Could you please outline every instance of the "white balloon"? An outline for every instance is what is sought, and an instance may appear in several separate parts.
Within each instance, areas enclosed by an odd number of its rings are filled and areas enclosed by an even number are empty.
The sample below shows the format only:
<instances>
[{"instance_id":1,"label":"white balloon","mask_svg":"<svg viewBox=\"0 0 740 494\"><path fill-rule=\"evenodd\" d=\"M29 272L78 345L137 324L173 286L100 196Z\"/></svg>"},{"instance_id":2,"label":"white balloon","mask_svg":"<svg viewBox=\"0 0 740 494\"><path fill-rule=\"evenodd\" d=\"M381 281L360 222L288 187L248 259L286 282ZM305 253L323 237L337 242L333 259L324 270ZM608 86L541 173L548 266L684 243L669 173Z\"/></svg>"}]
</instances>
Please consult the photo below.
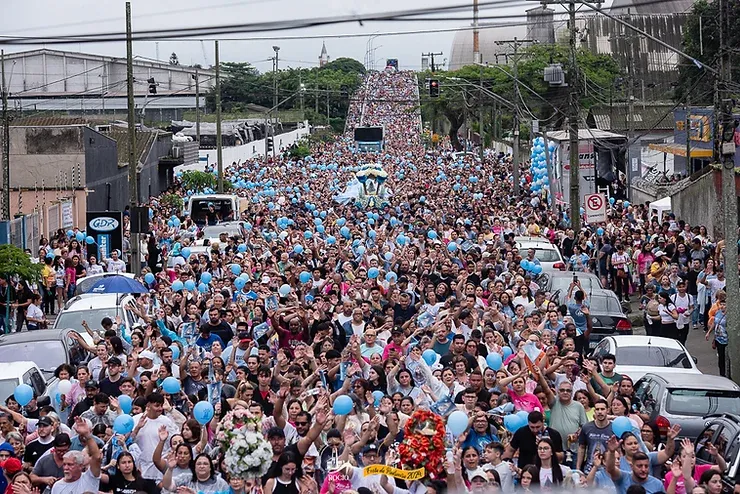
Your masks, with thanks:
<instances>
[{"instance_id":1,"label":"white balloon","mask_svg":"<svg viewBox=\"0 0 740 494\"><path fill-rule=\"evenodd\" d=\"M72 387L72 383L68 380L64 379L59 381L57 387L58 391L62 394L66 395L71 391Z\"/></svg>"}]
</instances>

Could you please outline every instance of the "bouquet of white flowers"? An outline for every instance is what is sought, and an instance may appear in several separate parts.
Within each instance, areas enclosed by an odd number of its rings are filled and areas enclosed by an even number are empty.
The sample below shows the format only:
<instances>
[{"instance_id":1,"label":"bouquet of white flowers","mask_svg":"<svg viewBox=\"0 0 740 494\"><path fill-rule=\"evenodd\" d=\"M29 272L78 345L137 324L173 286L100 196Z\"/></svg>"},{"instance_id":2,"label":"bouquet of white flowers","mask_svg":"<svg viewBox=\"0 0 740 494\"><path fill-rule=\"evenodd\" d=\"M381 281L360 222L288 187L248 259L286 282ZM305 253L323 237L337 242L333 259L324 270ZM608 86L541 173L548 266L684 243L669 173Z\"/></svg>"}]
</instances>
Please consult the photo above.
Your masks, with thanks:
<instances>
[{"instance_id":1,"label":"bouquet of white flowers","mask_svg":"<svg viewBox=\"0 0 740 494\"><path fill-rule=\"evenodd\" d=\"M271 444L262 436L260 421L244 409L236 409L226 414L219 424L216 437L225 453L224 463L230 475L242 479L248 479L260 477L266 474L272 462L273 453Z\"/></svg>"}]
</instances>

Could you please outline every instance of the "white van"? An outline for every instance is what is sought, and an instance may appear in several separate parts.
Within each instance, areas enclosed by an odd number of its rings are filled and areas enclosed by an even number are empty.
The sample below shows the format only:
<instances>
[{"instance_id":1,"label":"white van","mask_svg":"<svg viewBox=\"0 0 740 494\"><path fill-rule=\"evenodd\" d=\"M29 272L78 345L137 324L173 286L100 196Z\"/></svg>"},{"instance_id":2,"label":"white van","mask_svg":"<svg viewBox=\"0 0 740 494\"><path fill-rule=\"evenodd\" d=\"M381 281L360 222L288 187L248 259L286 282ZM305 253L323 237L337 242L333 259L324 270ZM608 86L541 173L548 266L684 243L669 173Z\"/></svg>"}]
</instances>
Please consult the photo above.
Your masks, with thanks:
<instances>
[{"instance_id":1,"label":"white van","mask_svg":"<svg viewBox=\"0 0 740 494\"><path fill-rule=\"evenodd\" d=\"M228 194L198 194L190 197L185 204L185 211L199 227L207 224L207 216L210 204L213 205L218 221L227 221L238 220L241 212L240 205L240 197Z\"/></svg>"}]
</instances>

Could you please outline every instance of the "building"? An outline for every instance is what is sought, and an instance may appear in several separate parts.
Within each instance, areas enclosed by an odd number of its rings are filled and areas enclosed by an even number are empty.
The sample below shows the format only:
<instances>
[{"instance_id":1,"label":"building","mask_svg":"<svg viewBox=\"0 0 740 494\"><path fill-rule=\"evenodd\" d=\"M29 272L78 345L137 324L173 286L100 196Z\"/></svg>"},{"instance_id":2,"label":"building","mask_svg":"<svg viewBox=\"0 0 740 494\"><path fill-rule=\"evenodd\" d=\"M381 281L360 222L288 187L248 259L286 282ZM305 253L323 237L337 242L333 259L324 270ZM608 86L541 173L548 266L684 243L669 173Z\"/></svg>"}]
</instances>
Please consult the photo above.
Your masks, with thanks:
<instances>
[{"instance_id":1,"label":"building","mask_svg":"<svg viewBox=\"0 0 740 494\"><path fill-rule=\"evenodd\" d=\"M319 58L319 67L323 67L329 63L329 58L325 43L326 42L322 42L322 47L321 52Z\"/></svg>"},{"instance_id":2,"label":"building","mask_svg":"<svg viewBox=\"0 0 740 494\"><path fill-rule=\"evenodd\" d=\"M86 211L121 211L130 204L128 176L129 172L128 133L125 127L113 125L99 125L79 117L32 117L18 120L10 127L10 165L11 215L37 213L41 215L41 233L47 236L59 229L83 224ZM139 171L139 202L147 202L150 196L159 195L173 183L173 170L175 166L198 161L197 142L173 143L172 134L164 131L141 129L136 132L136 145L135 154Z\"/></svg>"},{"instance_id":3,"label":"building","mask_svg":"<svg viewBox=\"0 0 740 494\"><path fill-rule=\"evenodd\" d=\"M127 72L126 59L84 53L44 49L5 54L4 65L10 94L9 105L15 111L23 114L44 116L64 114L73 115L85 115L98 114L125 118L127 111ZM205 107L205 94L215 83L215 72L194 67L179 65L138 57L133 60L135 102L137 117L143 121L159 121L178 120L183 118L183 112ZM196 99L196 73L201 97Z\"/></svg>"}]
</instances>

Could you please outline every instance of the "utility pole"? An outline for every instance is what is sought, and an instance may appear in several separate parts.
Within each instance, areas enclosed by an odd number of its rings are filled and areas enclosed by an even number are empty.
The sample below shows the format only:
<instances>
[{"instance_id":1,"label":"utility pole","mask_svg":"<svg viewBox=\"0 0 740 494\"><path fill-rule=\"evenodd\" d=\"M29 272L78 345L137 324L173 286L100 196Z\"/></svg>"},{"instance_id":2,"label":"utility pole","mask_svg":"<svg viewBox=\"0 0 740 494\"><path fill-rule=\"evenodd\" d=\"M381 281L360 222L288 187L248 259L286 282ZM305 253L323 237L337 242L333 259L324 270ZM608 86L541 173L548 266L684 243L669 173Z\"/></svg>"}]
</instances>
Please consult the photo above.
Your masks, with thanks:
<instances>
[{"instance_id":1,"label":"utility pole","mask_svg":"<svg viewBox=\"0 0 740 494\"><path fill-rule=\"evenodd\" d=\"M319 111L319 71L317 68L316 72L315 89L315 111L316 117L318 117Z\"/></svg>"},{"instance_id":2,"label":"utility pole","mask_svg":"<svg viewBox=\"0 0 740 494\"><path fill-rule=\"evenodd\" d=\"M728 377L733 378L736 382L740 381L740 305L735 301L740 300L740 277L738 271L738 219L735 162L735 128L733 114L734 101L730 99L722 99L722 134L719 149L722 166L722 197L725 247L724 252L724 270L726 278L727 308L727 317L728 345L727 352L729 368L727 372ZM726 87L731 69L729 57L730 53L727 43L728 32L727 23L726 0L718 0L720 22L719 33L720 47L719 45L720 67L718 81L715 88L726 93ZM714 98L720 99L718 90Z\"/></svg>"},{"instance_id":3,"label":"utility pole","mask_svg":"<svg viewBox=\"0 0 740 494\"><path fill-rule=\"evenodd\" d=\"M330 103L329 105L330 92L328 84L327 83L326 94L326 108L327 126L330 126Z\"/></svg>"},{"instance_id":4,"label":"utility pole","mask_svg":"<svg viewBox=\"0 0 740 494\"><path fill-rule=\"evenodd\" d=\"M519 140L520 134L519 112L521 98L520 93L518 75L518 65L519 59L518 50L520 46L526 43L533 43L537 41L530 39L524 39L520 40L515 36L512 40L506 40L496 41L496 45L509 45L513 50L513 61L514 93L514 101L515 109L513 118L514 122L513 149L513 164L512 168L513 176L513 187L514 195L518 196L520 192L519 162L520 158L520 144Z\"/></svg>"},{"instance_id":5,"label":"utility pole","mask_svg":"<svg viewBox=\"0 0 740 494\"><path fill-rule=\"evenodd\" d=\"M2 205L3 217L6 221L11 221L10 208L10 138L9 127L10 121L8 109L8 93L5 76L5 67L4 50L0 52L0 63L2 74L2 110L3 132L2 166L3 168L3 201ZM6 317L6 322L10 319Z\"/></svg>"},{"instance_id":6,"label":"utility pole","mask_svg":"<svg viewBox=\"0 0 740 494\"><path fill-rule=\"evenodd\" d=\"M575 1L571 0L569 4L570 43L569 106L569 128L570 166L570 212L571 226L577 233L581 228L580 206L579 140L578 117L579 111L577 75L576 48L576 8Z\"/></svg>"},{"instance_id":7,"label":"utility pole","mask_svg":"<svg viewBox=\"0 0 740 494\"><path fill-rule=\"evenodd\" d=\"M686 113L685 116L686 147L686 164L687 162L686 172L689 176L693 174L693 170L691 156L691 134L690 130L691 120L690 115L691 111L690 100L690 93L687 93L685 108Z\"/></svg>"},{"instance_id":8,"label":"utility pole","mask_svg":"<svg viewBox=\"0 0 740 494\"><path fill-rule=\"evenodd\" d=\"M479 17L478 0L473 0L473 41L474 63L482 63L481 55L479 45L479 32L478 27Z\"/></svg>"},{"instance_id":9,"label":"utility pole","mask_svg":"<svg viewBox=\"0 0 740 494\"><path fill-rule=\"evenodd\" d=\"M302 75L300 71L299 72L299 90L301 91L300 96L300 108L302 115L304 111L304 90L303 92L304 87L302 81Z\"/></svg>"},{"instance_id":10,"label":"utility pole","mask_svg":"<svg viewBox=\"0 0 740 494\"><path fill-rule=\"evenodd\" d=\"M442 56L444 52L433 53L435 52L431 52L429 53L422 53L421 55L423 56L430 57L431 63L431 72L435 72L436 70L434 59L435 56Z\"/></svg>"},{"instance_id":11,"label":"utility pole","mask_svg":"<svg viewBox=\"0 0 740 494\"><path fill-rule=\"evenodd\" d=\"M216 117L217 165L217 171L218 175L217 180L217 188L219 194L223 194L224 190L223 177L222 143L221 101L220 78L220 60L218 40L215 40L215 95Z\"/></svg>"},{"instance_id":12,"label":"utility pole","mask_svg":"<svg viewBox=\"0 0 740 494\"><path fill-rule=\"evenodd\" d=\"M274 59L273 72L273 99L274 101L273 106L278 106L279 97L278 92L278 81L279 59L279 54L280 46L272 46L275 53Z\"/></svg>"},{"instance_id":13,"label":"utility pole","mask_svg":"<svg viewBox=\"0 0 740 494\"><path fill-rule=\"evenodd\" d=\"M129 201L132 210L139 205L138 190L138 161L135 155L136 143L135 110L133 64L132 30L131 19L131 6L130 2L126 2L126 28L127 38L126 42L127 56L127 89L128 111L128 130L129 180ZM131 231L130 238L130 249L131 253L130 266L133 273L138 276L141 272L141 267L139 233Z\"/></svg>"},{"instance_id":14,"label":"utility pole","mask_svg":"<svg viewBox=\"0 0 740 494\"><path fill-rule=\"evenodd\" d=\"M199 104L200 99L199 80L199 72L196 66L195 73L195 78L196 100L196 139L199 144L200 142L200 128L201 120Z\"/></svg>"},{"instance_id":15,"label":"utility pole","mask_svg":"<svg viewBox=\"0 0 740 494\"><path fill-rule=\"evenodd\" d=\"M480 140L479 153L480 159L483 160L484 156L484 147L485 143L484 132L483 104L482 102L483 94L482 87L483 89L483 66L479 64L479 86L480 84L479 93L478 109L479 111L479 136ZM477 7L477 1L476 3L476 9Z\"/></svg>"}]
</instances>

